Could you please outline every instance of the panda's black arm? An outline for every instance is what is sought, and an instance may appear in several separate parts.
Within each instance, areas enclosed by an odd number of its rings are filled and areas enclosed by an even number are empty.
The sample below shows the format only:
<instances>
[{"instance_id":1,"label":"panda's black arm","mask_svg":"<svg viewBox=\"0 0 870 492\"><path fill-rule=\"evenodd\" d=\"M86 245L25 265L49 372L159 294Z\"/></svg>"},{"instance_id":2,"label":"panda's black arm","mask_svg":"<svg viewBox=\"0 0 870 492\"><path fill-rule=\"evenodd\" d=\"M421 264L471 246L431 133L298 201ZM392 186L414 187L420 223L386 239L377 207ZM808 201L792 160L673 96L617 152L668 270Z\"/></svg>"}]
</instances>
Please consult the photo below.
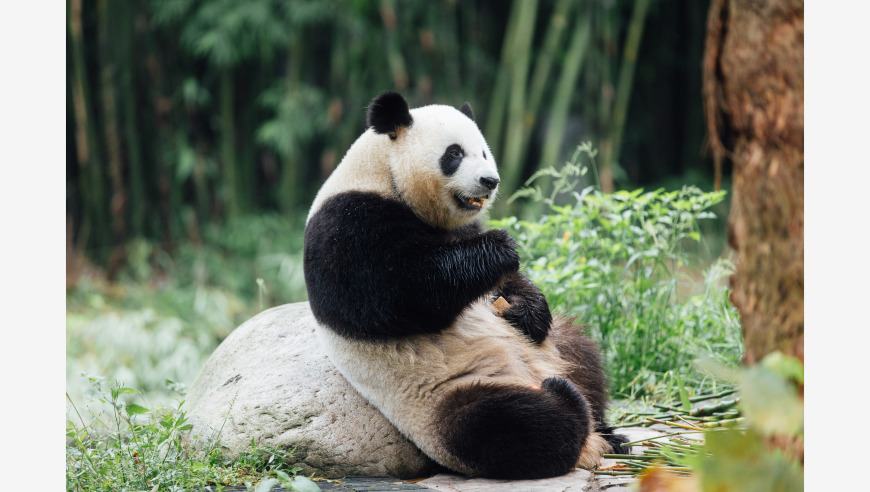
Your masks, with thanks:
<instances>
[{"instance_id":1,"label":"panda's black arm","mask_svg":"<svg viewBox=\"0 0 870 492\"><path fill-rule=\"evenodd\" d=\"M537 286L526 277L518 272L511 272L504 276L500 285L496 290L494 294L505 298L511 306L504 310L503 317L515 328L536 343L541 343L547 336L552 322L552 318L546 298ZM481 233L482 229L480 222L475 221L453 232L455 238L467 238Z\"/></svg>"},{"instance_id":2,"label":"panda's black arm","mask_svg":"<svg viewBox=\"0 0 870 492\"><path fill-rule=\"evenodd\" d=\"M511 306L503 311L503 317L512 325L534 342L540 344L547 336L552 322L552 318L546 298L537 286L519 272L514 272L505 276L501 285L497 290L495 294L504 297Z\"/></svg>"},{"instance_id":3,"label":"panda's black arm","mask_svg":"<svg viewBox=\"0 0 870 492\"><path fill-rule=\"evenodd\" d=\"M404 205L370 193L348 192L329 198L310 219L305 230L304 268L310 306L318 321L344 336L357 339L381 340L425 333L434 333L447 328L470 303L496 288L503 276L517 271L519 264L514 242L504 230L496 230L460 237L425 224Z\"/></svg>"},{"instance_id":4,"label":"panda's black arm","mask_svg":"<svg viewBox=\"0 0 870 492\"><path fill-rule=\"evenodd\" d=\"M436 312L450 312L452 319L470 304L498 286L502 278L516 272L519 267L519 260L514 241L506 231L500 229L469 236L459 240L432 247L425 256L419 256L418 268L425 273L424 301Z\"/></svg>"}]
</instances>

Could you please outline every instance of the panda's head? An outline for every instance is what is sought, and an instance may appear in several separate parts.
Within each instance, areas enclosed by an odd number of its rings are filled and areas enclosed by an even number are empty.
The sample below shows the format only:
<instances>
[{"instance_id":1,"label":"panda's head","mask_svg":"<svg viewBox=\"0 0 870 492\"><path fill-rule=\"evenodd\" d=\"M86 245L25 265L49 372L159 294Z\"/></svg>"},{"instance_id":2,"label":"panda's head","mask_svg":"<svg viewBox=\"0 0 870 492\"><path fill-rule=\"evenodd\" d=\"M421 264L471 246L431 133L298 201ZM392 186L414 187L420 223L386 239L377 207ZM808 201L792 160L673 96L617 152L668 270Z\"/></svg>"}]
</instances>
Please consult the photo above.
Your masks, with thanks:
<instances>
[{"instance_id":1,"label":"panda's head","mask_svg":"<svg viewBox=\"0 0 870 492\"><path fill-rule=\"evenodd\" d=\"M378 145L388 162L395 192L421 219L434 226L449 229L460 227L478 218L482 211L487 209L497 194L499 179L496 163L486 142L475 122L473 111L467 102L458 109L449 106L432 105L410 110L404 98L397 93L386 92L374 99L367 110L367 125L383 143Z\"/></svg>"}]
</instances>

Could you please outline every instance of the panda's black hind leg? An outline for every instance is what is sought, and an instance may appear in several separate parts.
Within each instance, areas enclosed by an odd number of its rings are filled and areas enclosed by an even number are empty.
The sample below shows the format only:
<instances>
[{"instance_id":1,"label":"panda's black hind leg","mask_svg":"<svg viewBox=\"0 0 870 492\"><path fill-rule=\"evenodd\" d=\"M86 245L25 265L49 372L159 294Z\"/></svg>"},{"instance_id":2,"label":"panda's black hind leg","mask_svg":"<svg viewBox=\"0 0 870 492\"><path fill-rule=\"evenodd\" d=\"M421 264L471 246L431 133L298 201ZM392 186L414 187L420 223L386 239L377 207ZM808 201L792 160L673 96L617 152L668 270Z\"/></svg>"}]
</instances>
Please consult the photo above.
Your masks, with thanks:
<instances>
[{"instance_id":1,"label":"panda's black hind leg","mask_svg":"<svg viewBox=\"0 0 870 492\"><path fill-rule=\"evenodd\" d=\"M501 385L476 383L453 391L442 400L438 412L445 448L475 476L503 479L533 479L553 477L567 473L575 467L582 448L590 432L591 421L588 404L582 394L567 380L560 378L549 378L543 382L540 389Z\"/></svg>"}]
</instances>

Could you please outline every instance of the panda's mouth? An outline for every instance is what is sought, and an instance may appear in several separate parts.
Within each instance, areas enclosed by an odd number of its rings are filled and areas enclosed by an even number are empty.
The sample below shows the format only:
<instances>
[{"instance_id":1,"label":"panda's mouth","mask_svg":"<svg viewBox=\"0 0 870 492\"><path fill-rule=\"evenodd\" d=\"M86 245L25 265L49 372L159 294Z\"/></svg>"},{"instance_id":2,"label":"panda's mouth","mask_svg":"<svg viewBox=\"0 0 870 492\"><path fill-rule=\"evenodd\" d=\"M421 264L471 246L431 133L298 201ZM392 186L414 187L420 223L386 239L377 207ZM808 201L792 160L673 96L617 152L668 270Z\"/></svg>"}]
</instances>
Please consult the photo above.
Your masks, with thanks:
<instances>
[{"instance_id":1,"label":"panda's mouth","mask_svg":"<svg viewBox=\"0 0 870 492\"><path fill-rule=\"evenodd\" d=\"M489 199L489 194L478 197L467 197L459 194L455 194L454 198L459 206L459 207L464 209L478 211L482 209L484 205L485 201Z\"/></svg>"}]
</instances>

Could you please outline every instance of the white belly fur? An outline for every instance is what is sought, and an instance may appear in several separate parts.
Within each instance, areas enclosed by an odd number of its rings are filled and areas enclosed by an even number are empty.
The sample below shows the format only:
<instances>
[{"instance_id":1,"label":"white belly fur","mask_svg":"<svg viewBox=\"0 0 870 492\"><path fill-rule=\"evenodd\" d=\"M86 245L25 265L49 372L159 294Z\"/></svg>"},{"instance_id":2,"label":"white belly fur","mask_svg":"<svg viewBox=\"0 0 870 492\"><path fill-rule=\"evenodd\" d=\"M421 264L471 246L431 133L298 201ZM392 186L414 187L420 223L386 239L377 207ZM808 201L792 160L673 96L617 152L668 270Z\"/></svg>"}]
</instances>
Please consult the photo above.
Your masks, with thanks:
<instances>
[{"instance_id":1,"label":"white belly fur","mask_svg":"<svg viewBox=\"0 0 870 492\"><path fill-rule=\"evenodd\" d=\"M435 412L442 397L457 388L476 382L537 387L548 377L566 375L568 365L559 355L555 346L546 340L538 347L529 341L507 322L495 314L485 298L470 305L449 328L438 334L416 336L383 342L368 342L345 339L326 328L318 326L318 337L325 351L341 373L361 395L376 407L407 437L425 453L443 465L458 471L469 473L464 466L443 449L443 441L438 440L439 430L435 428Z\"/></svg>"}]
</instances>

